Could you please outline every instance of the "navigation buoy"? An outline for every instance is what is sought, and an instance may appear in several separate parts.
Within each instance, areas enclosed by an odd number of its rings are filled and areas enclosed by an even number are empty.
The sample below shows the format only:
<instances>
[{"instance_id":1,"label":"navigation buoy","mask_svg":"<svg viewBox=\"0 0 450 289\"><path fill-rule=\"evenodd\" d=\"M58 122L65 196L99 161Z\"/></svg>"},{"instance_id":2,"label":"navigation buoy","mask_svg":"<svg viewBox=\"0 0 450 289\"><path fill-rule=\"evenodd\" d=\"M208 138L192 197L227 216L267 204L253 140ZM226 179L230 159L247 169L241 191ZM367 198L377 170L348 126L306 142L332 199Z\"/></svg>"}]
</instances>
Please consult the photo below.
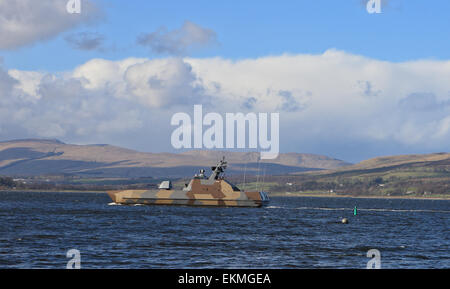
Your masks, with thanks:
<instances>
[{"instance_id":1,"label":"navigation buoy","mask_svg":"<svg viewBox=\"0 0 450 289\"><path fill-rule=\"evenodd\" d=\"M354 209L354 214L356 217L357 213L357 206L355 206Z\"/></svg>"},{"instance_id":2,"label":"navigation buoy","mask_svg":"<svg viewBox=\"0 0 450 289\"><path fill-rule=\"evenodd\" d=\"M343 218L341 221L342 224L348 224L348 219L347 218Z\"/></svg>"}]
</instances>

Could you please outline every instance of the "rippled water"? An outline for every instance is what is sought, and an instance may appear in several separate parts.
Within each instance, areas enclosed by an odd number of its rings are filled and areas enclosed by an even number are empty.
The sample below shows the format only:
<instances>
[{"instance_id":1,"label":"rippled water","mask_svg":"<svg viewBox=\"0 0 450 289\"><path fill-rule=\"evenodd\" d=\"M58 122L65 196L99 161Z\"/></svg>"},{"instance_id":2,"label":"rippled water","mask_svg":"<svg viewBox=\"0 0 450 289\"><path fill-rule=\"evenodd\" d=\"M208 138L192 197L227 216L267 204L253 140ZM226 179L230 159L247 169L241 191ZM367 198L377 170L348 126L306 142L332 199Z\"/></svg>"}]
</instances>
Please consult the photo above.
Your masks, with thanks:
<instances>
[{"instance_id":1,"label":"rippled water","mask_svg":"<svg viewBox=\"0 0 450 289\"><path fill-rule=\"evenodd\" d=\"M449 231L450 201L436 200L398 200L337 198L273 197L269 206L262 208L212 208L156 206L112 206L108 195L97 193L34 193L2 192L0 196L0 268L65 268L68 260L66 253L70 248L81 251L81 268L365 268L369 258L365 255L370 248L380 250L382 268L450 268L450 236ZM349 225L339 224L343 217L349 218ZM353 215L354 205L358 206L358 216Z\"/></svg>"}]
</instances>

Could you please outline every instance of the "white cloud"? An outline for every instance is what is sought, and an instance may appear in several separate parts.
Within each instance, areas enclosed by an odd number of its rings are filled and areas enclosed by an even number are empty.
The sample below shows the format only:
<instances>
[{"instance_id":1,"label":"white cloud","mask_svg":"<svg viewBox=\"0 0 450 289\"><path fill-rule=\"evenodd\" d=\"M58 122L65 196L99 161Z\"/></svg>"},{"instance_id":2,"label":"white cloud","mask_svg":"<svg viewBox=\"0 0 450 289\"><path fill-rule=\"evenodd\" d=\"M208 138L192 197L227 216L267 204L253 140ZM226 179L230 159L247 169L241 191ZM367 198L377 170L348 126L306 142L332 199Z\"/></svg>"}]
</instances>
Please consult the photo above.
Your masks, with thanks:
<instances>
[{"instance_id":1,"label":"white cloud","mask_svg":"<svg viewBox=\"0 0 450 289\"><path fill-rule=\"evenodd\" d=\"M124 83L123 81L124 75L128 68L136 64L143 63L149 61L146 59L133 58L129 58L121 61L112 61L101 59L93 59L84 64L77 67L72 73L72 77L77 78L83 78L87 80L87 83L85 83L85 87L89 89L102 89Z\"/></svg>"},{"instance_id":2,"label":"white cloud","mask_svg":"<svg viewBox=\"0 0 450 289\"><path fill-rule=\"evenodd\" d=\"M87 138L91 139L104 137L109 134L118 134L143 126L138 116L141 112L136 110L136 105L127 101L116 99L106 91L85 88L87 79L76 78L69 74L58 75L12 70L7 74L0 69L0 75L5 74L10 78L0 78L0 87L8 87L8 91L1 93L0 102L0 125L3 139L22 137L36 137L80 139Z\"/></svg>"},{"instance_id":3,"label":"white cloud","mask_svg":"<svg viewBox=\"0 0 450 289\"><path fill-rule=\"evenodd\" d=\"M80 24L90 22L99 16L99 9L95 6L91 0L82 1L82 12L79 14L69 14L66 9L67 0L13 0L0 0L0 49L13 49L40 41L47 40L59 34Z\"/></svg>"},{"instance_id":4,"label":"white cloud","mask_svg":"<svg viewBox=\"0 0 450 289\"><path fill-rule=\"evenodd\" d=\"M139 64L129 67L124 76L126 87L126 92L125 97L134 99L145 105L155 108L191 104L198 102L204 103L206 101L202 85L196 84L197 76L192 71L191 65L178 58L170 58L168 59L154 60Z\"/></svg>"},{"instance_id":5,"label":"white cloud","mask_svg":"<svg viewBox=\"0 0 450 289\"><path fill-rule=\"evenodd\" d=\"M72 140L95 140L102 143L118 140L114 136L126 134L132 146L149 150L170 150L170 117L175 112L182 111L192 113L193 104L204 103L208 111L227 112L251 111L260 112L280 111L281 138L280 142L281 150L304 151L336 155L340 152L330 152L336 144L352 147L356 144L377 144L381 155L386 147L396 146L406 149L446 151L450 143L450 82L450 61L414 61L399 63L381 61L330 49L321 55L285 55L235 61L219 58L200 59L192 58L135 59L131 58L118 61L94 59L68 72L57 74L11 70L7 73L0 70L1 109L0 120L0 138L7 139L19 132L31 136L59 137ZM363 155L365 149L362 145L358 147Z\"/></svg>"},{"instance_id":6,"label":"white cloud","mask_svg":"<svg viewBox=\"0 0 450 289\"><path fill-rule=\"evenodd\" d=\"M39 86L41 81L44 76L44 74L40 72L28 71L13 70L9 70L9 75L17 81L16 88L20 91L22 91L24 96L28 97L29 101L37 100L40 96L38 93Z\"/></svg>"}]
</instances>

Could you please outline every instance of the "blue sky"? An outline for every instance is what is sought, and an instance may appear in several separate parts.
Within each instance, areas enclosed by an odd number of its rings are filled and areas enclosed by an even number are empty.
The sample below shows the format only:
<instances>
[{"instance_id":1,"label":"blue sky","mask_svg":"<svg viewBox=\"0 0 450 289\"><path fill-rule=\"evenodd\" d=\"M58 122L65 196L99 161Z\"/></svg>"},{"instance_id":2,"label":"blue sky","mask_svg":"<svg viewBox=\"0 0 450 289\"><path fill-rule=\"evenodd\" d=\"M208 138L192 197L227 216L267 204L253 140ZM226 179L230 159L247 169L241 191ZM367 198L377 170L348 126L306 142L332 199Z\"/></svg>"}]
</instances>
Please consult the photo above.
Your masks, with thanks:
<instances>
[{"instance_id":1,"label":"blue sky","mask_svg":"<svg viewBox=\"0 0 450 289\"><path fill-rule=\"evenodd\" d=\"M82 14L69 15L65 9L66 0L0 0L0 141L15 138L56 138L73 143L108 143L144 151L175 151L170 145L170 118L176 112L191 112L194 104L205 103L209 111L226 112L280 112L280 148L282 152L304 152L322 154L354 162L381 155L437 152L448 151L450 140L450 1L394 0L381 0L381 14L368 14L365 0L265 1L206 1L82 0Z\"/></svg>"},{"instance_id":2,"label":"blue sky","mask_svg":"<svg viewBox=\"0 0 450 289\"><path fill-rule=\"evenodd\" d=\"M99 57L114 60L130 57L162 57L135 43L139 34L151 32L165 25L169 30L179 27L186 19L217 32L218 44L193 52L190 56L199 57L209 57L218 56L232 59L253 58L286 53L322 53L328 49L333 48L382 60L401 61L416 59L450 59L450 42L448 36L450 1L393 0L382 2L382 14L367 14L363 0L327 1L323 0L313 1L198 1L149 1L137 0L131 1L109 0L96 2L102 7L103 15L93 24L81 26L71 31L95 31L105 36L107 50L90 52L73 50L64 40L63 33L49 41L34 43L15 51L1 53L6 67L27 70L35 70L58 71L70 69L92 58Z\"/></svg>"}]
</instances>

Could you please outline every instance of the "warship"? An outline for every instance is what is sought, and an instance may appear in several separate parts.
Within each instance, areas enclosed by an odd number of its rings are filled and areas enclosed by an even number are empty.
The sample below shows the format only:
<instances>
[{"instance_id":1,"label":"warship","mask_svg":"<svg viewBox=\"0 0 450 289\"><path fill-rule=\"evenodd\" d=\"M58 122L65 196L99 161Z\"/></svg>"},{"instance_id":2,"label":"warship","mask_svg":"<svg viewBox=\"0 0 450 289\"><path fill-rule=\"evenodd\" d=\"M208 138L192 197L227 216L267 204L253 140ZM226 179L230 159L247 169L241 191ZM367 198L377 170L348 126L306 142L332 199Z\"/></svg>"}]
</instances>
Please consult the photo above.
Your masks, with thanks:
<instances>
[{"instance_id":1,"label":"warship","mask_svg":"<svg viewBox=\"0 0 450 289\"><path fill-rule=\"evenodd\" d=\"M159 185L158 189L148 190L133 190L109 191L107 192L115 204L121 204L170 205L203 206L238 207L260 207L269 202L269 198L266 192L260 191L252 191L248 192L240 190L239 188L228 181L222 176L227 166L224 156L216 166L211 167L212 173L208 178L205 174L204 168L189 181L182 190L173 190L171 181L164 181Z\"/></svg>"}]
</instances>

